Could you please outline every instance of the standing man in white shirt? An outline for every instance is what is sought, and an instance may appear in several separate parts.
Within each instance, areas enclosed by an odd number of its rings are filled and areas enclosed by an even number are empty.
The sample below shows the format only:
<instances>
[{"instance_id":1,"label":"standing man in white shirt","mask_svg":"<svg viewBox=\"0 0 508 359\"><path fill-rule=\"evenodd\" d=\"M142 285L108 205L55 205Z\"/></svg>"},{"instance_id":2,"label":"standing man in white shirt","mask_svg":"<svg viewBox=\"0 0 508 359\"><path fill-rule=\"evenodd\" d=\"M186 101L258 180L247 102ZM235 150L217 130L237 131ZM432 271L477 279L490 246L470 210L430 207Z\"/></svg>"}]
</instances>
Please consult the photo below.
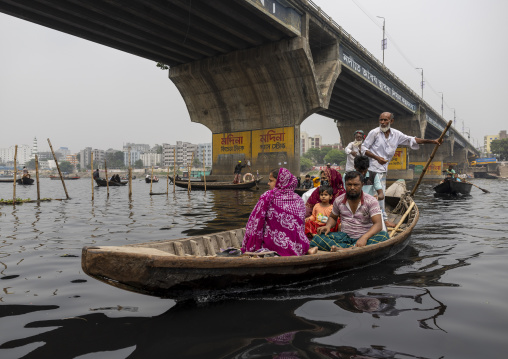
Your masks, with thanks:
<instances>
[{"instance_id":1,"label":"standing man in white shirt","mask_svg":"<svg viewBox=\"0 0 508 359\"><path fill-rule=\"evenodd\" d=\"M362 144L365 138L364 132L361 130L357 130L354 134L355 141L349 143L345 149L345 152L347 156L347 160L346 164L345 173L355 170L354 163L355 157L363 155Z\"/></svg>"},{"instance_id":2,"label":"standing man in white shirt","mask_svg":"<svg viewBox=\"0 0 508 359\"><path fill-rule=\"evenodd\" d=\"M376 172L380 177L381 183L383 187L383 194L386 189L386 177L388 165L395 153L398 146L405 145L415 150L419 148L419 144L442 144L437 140L424 139L408 136L397 130L391 127L394 121L393 113L387 112L383 112L379 118L379 122L380 126L370 131L365 140L362 146L366 156L370 158L370 163L369 170ZM384 199L380 204L383 214L383 219L387 227L394 227L396 224L387 221L387 216L384 207Z\"/></svg>"}]
</instances>

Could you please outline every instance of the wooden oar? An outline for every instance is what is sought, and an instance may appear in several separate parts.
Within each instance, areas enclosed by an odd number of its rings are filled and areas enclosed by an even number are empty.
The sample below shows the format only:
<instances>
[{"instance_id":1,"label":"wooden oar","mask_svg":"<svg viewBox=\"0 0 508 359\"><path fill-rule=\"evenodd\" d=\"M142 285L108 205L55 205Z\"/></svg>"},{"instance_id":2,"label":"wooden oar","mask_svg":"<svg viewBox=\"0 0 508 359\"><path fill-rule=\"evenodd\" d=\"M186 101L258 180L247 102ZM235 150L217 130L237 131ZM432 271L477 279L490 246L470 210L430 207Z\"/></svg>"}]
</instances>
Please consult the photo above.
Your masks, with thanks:
<instances>
[{"instance_id":1,"label":"wooden oar","mask_svg":"<svg viewBox=\"0 0 508 359\"><path fill-rule=\"evenodd\" d=\"M413 197L422 180L424 175L428 168L440 145L441 144L436 144L436 145L423 170L418 181L415 186L412 190L410 194L411 197ZM446 133L450 127L452 123L452 121L450 120L440 136L438 140L441 141Z\"/></svg>"},{"instance_id":2,"label":"wooden oar","mask_svg":"<svg viewBox=\"0 0 508 359\"><path fill-rule=\"evenodd\" d=\"M478 186L474 184L463 179L463 182L470 184L476 187L481 190L485 193L489 193L491 192Z\"/></svg>"}]
</instances>

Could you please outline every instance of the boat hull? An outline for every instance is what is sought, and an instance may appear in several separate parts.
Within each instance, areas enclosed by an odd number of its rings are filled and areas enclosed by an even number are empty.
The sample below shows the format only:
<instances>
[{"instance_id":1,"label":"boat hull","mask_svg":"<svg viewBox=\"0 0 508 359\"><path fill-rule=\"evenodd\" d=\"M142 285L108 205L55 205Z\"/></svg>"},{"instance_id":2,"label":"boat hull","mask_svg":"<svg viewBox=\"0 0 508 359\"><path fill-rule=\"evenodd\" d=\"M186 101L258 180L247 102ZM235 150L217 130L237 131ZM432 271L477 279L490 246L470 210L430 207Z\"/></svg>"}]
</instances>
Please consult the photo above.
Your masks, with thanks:
<instances>
[{"instance_id":1,"label":"boat hull","mask_svg":"<svg viewBox=\"0 0 508 359\"><path fill-rule=\"evenodd\" d=\"M95 179L95 181L98 187L107 187L107 181L104 179ZM121 182L109 181L109 186L124 186L129 182Z\"/></svg>"},{"instance_id":2,"label":"boat hull","mask_svg":"<svg viewBox=\"0 0 508 359\"><path fill-rule=\"evenodd\" d=\"M248 189L256 186L260 179L256 181L247 182L236 184L229 182L216 182L206 183L206 190L231 190ZM192 190L205 190L205 182L195 182L191 181L190 184ZM186 188L188 187L188 181L175 181L175 184L177 187Z\"/></svg>"},{"instance_id":3,"label":"boat hull","mask_svg":"<svg viewBox=\"0 0 508 359\"><path fill-rule=\"evenodd\" d=\"M17 184L24 185L33 185L34 181L34 179L29 178L25 177L23 178L17 179Z\"/></svg>"},{"instance_id":4,"label":"boat hull","mask_svg":"<svg viewBox=\"0 0 508 359\"><path fill-rule=\"evenodd\" d=\"M410 220L404 230L385 242L345 251L333 252L320 252L314 255L283 257L253 258L248 256L234 257L213 256L215 250L229 246L239 247L243 239L244 229L240 229L217 233L213 235L116 247L84 247L82 251L82 267L85 273L113 286L154 296L178 299L186 299L206 294L268 287L275 285L298 283L306 279L312 279L334 273L377 263L396 254L404 248L409 241L410 235L419 218L418 207L414 206L410 216Z\"/></svg>"},{"instance_id":5,"label":"boat hull","mask_svg":"<svg viewBox=\"0 0 508 359\"><path fill-rule=\"evenodd\" d=\"M145 178L145 182L148 183L153 183L151 182L155 183L159 182L159 179L154 179L152 180L148 178Z\"/></svg>"},{"instance_id":6,"label":"boat hull","mask_svg":"<svg viewBox=\"0 0 508 359\"><path fill-rule=\"evenodd\" d=\"M450 181L446 181L434 187L434 189L437 194L441 194L458 195L458 194L465 195L469 195L472 187L472 184L464 182Z\"/></svg>"}]
</instances>

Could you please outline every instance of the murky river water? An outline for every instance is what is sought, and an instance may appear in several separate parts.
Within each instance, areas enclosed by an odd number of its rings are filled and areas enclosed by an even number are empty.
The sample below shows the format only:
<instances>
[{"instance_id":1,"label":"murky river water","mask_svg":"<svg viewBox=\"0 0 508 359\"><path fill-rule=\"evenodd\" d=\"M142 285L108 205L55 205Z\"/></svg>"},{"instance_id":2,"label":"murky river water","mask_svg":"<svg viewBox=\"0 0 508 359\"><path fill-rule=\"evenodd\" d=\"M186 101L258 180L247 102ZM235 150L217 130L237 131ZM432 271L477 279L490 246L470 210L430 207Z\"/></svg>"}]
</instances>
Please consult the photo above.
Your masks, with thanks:
<instances>
[{"instance_id":1,"label":"murky river water","mask_svg":"<svg viewBox=\"0 0 508 359\"><path fill-rule=\"evenodd\" d=\"M431 184L423 184L416 197L422 215L410 243L403 252L379 264L300 285L229 296L200 298L195 302L178 302L146 296L111 287L85 275L80 266L81 247L89 245L114 245L175 238L243 227L262 190L192 192L190 196L181 188L167 196L148 196L150 185L138 180L133 181L133 202L128 202L128 187L111 187L108 201L105 188L95 188L95 202L91 202L90 178L66 182L71 200L0 207L0 358L330 358L506 358L508 347L508 180L474 180L475 184L492 192L488 195L473 187L471 197L452 200L434 198ZM41 197L65 198L60 181L42 179ZM36 186L18 186L17 197L36 198ZM12 184L0 183L0 198L12 198ZM167 183L154 184L153 192L165 192Z\"/></svg>"}]
</instances>

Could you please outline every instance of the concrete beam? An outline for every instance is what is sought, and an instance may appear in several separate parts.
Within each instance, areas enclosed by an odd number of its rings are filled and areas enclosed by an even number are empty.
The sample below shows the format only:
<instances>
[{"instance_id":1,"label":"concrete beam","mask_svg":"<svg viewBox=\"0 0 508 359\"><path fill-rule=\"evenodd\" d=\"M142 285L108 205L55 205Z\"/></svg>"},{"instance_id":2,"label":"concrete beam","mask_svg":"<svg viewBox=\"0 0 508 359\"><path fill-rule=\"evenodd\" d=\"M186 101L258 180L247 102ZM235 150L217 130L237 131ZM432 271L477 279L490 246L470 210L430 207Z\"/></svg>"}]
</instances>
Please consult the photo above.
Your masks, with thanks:
<instances>
[{"instance_id":1,"label":"concrete beam","mask_svg":"<svg viewBox=\"0 0 508 359\"><path fill-rule=\"evenodd\" d=\"M311 53L306 37L298 37L257 47L170 68L169 76L181 93L187 106L192 121L203 124L213 132L213 169L215 175L230 175L237 160L252 159L253 169L266 173L273 167L284 166L297 174L299 170L299 125L310 115L328 107L334 84L340 72L340 64L338 60L338 43L331 44Z\"/></svg>"}]
</instances>

